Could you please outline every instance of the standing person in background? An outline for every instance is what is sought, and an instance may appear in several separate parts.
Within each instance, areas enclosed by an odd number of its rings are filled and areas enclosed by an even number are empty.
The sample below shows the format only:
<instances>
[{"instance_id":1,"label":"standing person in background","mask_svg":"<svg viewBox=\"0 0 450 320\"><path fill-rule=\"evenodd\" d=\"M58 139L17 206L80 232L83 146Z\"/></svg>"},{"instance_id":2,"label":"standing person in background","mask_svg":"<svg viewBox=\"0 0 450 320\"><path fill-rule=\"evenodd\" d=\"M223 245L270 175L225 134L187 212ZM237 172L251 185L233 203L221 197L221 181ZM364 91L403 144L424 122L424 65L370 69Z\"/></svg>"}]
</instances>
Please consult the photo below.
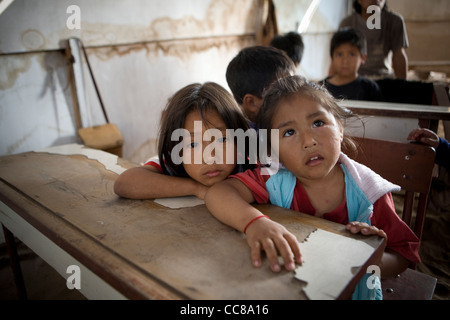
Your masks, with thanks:
<instances>
[{"instance_id":1,"label":"standing person in background","mask_svg":"<svg viewBox=\"0 0 450 320\"><path fill-rule=\"evenodd\" d=\"M360 74L374 79L389 78L406 79L408 68L408 59L405 50L409 45L406 29L402 16L388 9L386 0L355 0L353 5L354 11L351 15L341 21L339 28L350 27L361 31L366 37L368 49L368 57L366 62L360 69ZM378 6L381 12L377 22L376 12L368 8L373 5Z\"/></svg>"},{"instance_id":2,"label":"standing person in background","mask_svg":"<svg viewBox=\"0 0 450 320\"><path fill-rule=\"evenodd\" d=\"M296 68L300 65L303 55L304 48L304 44L302 38L300 34L296 32L290 32L283 35L278 35L273 38L270 43L270 46L281 50L285 52L293 61L296 67Z\"/></svg>"}]
</instances>

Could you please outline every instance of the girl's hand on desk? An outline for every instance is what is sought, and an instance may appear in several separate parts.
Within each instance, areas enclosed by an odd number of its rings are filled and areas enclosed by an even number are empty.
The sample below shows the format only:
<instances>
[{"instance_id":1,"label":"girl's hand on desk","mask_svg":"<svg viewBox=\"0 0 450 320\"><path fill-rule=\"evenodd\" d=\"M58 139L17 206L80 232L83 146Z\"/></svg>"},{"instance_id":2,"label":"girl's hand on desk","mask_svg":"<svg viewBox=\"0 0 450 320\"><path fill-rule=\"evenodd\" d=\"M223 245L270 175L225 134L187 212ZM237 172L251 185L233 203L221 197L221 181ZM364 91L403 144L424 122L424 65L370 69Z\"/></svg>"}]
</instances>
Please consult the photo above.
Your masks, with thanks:
<instances>
[{"instance_id":1,"label":"girl's hand on desk","mask_svg":"<svg viewBox=\"0 0 450 320\"><path fill-rule=\"evenodd\" d=\"M261 250L264 250L269 261L272 271L277 272L281 271L281 267L278 258L278 252L279 252L284 262L285 268L291 271L295 269L295 262L302 264L302 259L299 244L295 236L288 231L285 227L269 219L258 219L249 226L246 232L247 240L251 250L251 256L252 262L255 267L261 266Z\"/></svg>"},{"instance_id":2,"label":"girl's hand on desk","mask_svg":"<svg viewBox=\"0 0 450 320\"><path fill-rule=\"evenodd\" d=\"M358 222L352 222L346 225L346 229L353 233L360 233L364 235L377 235L386 239L387 239L387 237L386 233L382 230L374 226L370 226L366 223Z\"/></svg>"}]
</instances>

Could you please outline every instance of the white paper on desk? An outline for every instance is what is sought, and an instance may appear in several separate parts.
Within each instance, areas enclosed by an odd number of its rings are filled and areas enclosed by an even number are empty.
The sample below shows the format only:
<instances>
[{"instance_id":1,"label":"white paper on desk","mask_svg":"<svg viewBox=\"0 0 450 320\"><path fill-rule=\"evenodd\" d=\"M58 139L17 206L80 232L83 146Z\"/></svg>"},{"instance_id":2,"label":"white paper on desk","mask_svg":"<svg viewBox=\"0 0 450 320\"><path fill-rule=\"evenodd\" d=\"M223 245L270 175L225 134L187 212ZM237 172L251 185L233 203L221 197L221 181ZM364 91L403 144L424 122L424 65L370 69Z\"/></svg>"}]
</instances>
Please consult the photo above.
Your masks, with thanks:
<instances>
[{"instance_id":1,"label":"white paper on desk","mask_svg":"<svg viewBox=\"0 0 450 320\"><path fill-rule=\"evenodd\" d=\"M204 200L202 200L194 196L184 196L186 197L181 197L161 198L155 199L154 202L169 208L176 209L181 208L192 207L204 204Z\"/></svg>"},{"instance_id":2,"label":"white paper on desk","mask_svg":"<svg viewBox=\"0 0 450 320\"><path fill-rule=\"evenodd\" d=\"M365 242L336 234L319 229L309 235L305 242L300 243L300 249L305 262L295 269L295 278L307 283L304 290L309 299L316 300L321 300L336 299L353 277L352 269L356 267L357 271L368 259L375 249ZM332 264L332 268L330 273L330 264Z\"/></svg>"},{"instance_id":3,"label":"white paper on desk","mask_svg":"<svg viewBox=\"0 0 450 320\"><path fill-rule=\"evenodd\" d=\"M67 145L57 146L39 150L34 150L34 152L43 152L52 154L69 155L83 155L90 159L95 160L99 162L104 165L106 169L115 173L119 175L125 171L126 169L119 165L118 164L118 156L104 151L90 148L84 146L79 144L69 144Z\"/></svg>"}]
</instances>

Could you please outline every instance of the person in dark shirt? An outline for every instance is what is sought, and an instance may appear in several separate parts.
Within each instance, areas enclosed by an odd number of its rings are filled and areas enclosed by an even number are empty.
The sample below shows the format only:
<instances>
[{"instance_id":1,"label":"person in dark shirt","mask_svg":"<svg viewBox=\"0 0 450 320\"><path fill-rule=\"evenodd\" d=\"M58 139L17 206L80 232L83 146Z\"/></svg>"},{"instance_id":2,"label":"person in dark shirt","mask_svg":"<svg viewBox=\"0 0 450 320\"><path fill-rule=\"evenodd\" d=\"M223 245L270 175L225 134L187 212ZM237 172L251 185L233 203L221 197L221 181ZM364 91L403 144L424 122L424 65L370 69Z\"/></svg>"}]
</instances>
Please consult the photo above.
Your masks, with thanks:
<instances>
[{"instance_id":1,"label":"person in dark shirt","mask_svg":"<svg viewBox=\"0 0 450 320\"><path fill-rule=\"evenodd\" d=\"M407 138L409 140L416 141L435 148L436 152L435 163L439 166L438 177L434 178L432 184L430 191L430 196L428 206L431 210L438 212L450 212L450 143L445 139L439 136L434 132L428 129L422 128L415 129L410 132Z\"/></svg>"},{"instance_id":2,"label":"person in dark shirt","mask_svg":"<svg viewBox=\"0 0 450 320\"><path fill-rule=\"evenodd\" d=\"M321 82L335 98L340 99L356 100L379 101L383 100L381 91L378 85L375 81L362 77L358 73L360 66L365 63L367 56L367 48L366 41L362 33L352 28L344 28L337 31L332 37L330 47L331 64L332 76L328 77Z\"/></svg>"},{"instance_id":3,"label":"person in dark shirt","mask_svg":"<svg viewBox=\"0 0 450 320\"><path fill-rule=\"evenodd\" d=\"M450 145L448 141L443 138L439 137L436 133L428 129L422 128L418 128L420 129L415 129L410 132L407 139L423 143L432 147L436 149L436 154L435 163L448 169L450 169Z\"/></svg>"},{"instance_id":4,"label":"person in dark shirt","mask_svg":"<svg viewBox=\"0 0 450 320\"><path fill-rule=\"evenodd\" d=\"M367 42L368 59L359 71L362 76L369 77L374 80L387 78L406 79L408 68L408 57L405 50L409 45L406 27L403 17L399 14L389 9L386 0L354 0L353 5L354 10L352 14L341 21L338 28L351 27L363 32ZM371 19L374 15L374 10L380 13L378 19ZM377 27L369 26L377 20L381 24ZM378 11L371 7L372 6L378 6Z\"/></svg>"}]
</instances>

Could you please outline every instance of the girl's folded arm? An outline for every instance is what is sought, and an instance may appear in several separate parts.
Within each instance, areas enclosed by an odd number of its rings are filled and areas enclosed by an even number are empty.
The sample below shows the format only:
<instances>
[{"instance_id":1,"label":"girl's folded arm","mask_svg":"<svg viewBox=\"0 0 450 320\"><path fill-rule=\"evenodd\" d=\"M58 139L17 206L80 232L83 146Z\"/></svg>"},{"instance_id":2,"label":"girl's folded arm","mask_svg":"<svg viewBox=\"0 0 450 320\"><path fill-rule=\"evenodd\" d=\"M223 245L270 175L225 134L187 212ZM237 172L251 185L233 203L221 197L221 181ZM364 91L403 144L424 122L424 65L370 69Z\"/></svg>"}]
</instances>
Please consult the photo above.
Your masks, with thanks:
<instances>
[{"instance_id":1,"label":"girl's folded arm","mask_svg":"<svg viewBox=\"0 0 450 320\"><path fill-rule=\"evenodd\" d=\"M218 220L227 225L232 227L237 230L243 232L246 225L250 220L262 214L259 210L258 210L249 204L254 201L252 193L241 181L232 178L216 184L209 189L205 197L205 202L208 209Z\"/></svg>"},{"instance_id":2,"label":"girl's folded arm","mask_svg":"<svg viewBox=\"0 0 450 320\"><path fill-rule=\"evenodd\" d=\"M147 165L147 166L136 167L127 170L120 175L115 182L114 187L114 192L119 196L132 199L147 199L182 196L194 195L202 199L206 193L207 187L197 182L190 178L178 177L166 175L160 172L152 166Z\"/></svg>"}]
</instances>

